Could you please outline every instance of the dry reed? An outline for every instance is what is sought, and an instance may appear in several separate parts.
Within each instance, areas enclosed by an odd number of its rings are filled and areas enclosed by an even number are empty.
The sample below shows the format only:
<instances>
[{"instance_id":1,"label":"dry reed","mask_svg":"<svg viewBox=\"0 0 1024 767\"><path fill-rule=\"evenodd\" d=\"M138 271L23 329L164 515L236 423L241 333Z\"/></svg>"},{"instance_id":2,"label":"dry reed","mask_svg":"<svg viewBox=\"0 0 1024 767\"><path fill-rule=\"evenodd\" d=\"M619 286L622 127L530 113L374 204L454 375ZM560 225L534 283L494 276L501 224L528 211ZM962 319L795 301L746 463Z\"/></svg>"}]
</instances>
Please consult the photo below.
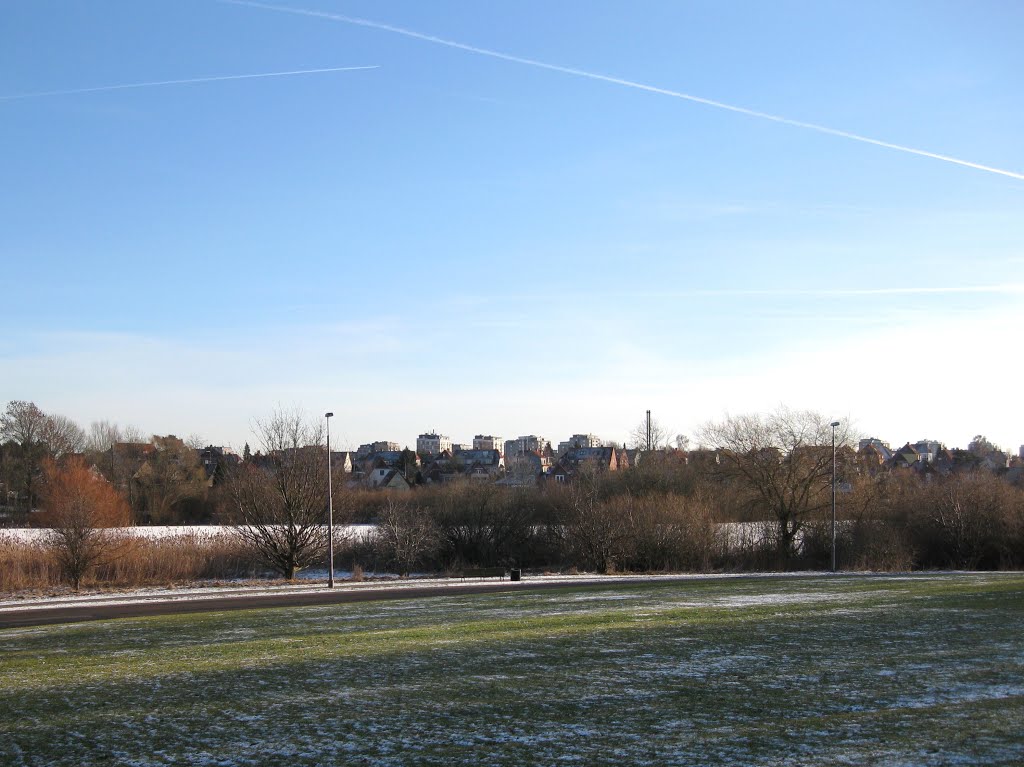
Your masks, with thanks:
<instances>
[{"instance_id":1,"label":"dry reed","mask_svg":"<svg viewBox=\"0 0 1024 767\"><path fill-rule=\"evenodd\" d=\"M257 577L263 574L251 555L228 533L208 535L188 534L156 538L125 537L119 543L111 559L90 571L82 583L87 586L125 588L179 584L202 580L232 579ZM43 541L24 541L0 532L0 593L11 593L54 590L63 585L62 572L49 546Z\"/></svg>"}]
</instances>

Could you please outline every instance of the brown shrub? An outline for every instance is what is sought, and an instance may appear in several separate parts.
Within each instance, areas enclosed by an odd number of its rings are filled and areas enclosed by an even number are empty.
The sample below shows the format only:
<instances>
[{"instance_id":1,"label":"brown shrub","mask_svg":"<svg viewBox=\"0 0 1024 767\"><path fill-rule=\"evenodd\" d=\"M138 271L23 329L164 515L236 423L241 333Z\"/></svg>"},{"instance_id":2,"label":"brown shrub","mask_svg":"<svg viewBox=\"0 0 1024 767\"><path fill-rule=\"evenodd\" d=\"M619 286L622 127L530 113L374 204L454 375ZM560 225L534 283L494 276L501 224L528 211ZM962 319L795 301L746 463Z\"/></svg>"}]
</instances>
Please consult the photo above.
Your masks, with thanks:
<instances>
[{"instance_id":1,"label":"brown shrub","mask_svg":"<svg viewBox=\"0 0 1024 767\"><path fill-rule=\"evenodd\" d=\"M631 544L627 565L631 570L646 571L701 571L710 569L719 551L719 542L709 507L701 499L666 493L630 500L627 506Z\"/></svg>"}]
</instances>

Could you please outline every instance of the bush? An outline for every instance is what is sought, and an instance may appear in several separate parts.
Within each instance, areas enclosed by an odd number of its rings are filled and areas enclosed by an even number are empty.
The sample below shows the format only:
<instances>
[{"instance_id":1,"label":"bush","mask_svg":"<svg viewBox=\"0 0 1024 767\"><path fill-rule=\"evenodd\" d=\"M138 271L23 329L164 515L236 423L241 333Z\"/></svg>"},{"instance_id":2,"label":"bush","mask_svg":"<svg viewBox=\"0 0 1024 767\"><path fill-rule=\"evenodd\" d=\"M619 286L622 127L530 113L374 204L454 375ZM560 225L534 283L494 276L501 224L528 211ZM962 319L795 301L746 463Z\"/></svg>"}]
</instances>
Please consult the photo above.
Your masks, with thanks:
<instances>
[{"instance_id":1,"label":"bush","mask_svg":"<svg viewBox=\"0 0 1024 767\"><path fill-rule=\"evenodd\" d=\"M531 501L532 495L508 490L489 484L462 482L446 488L447 492L438 498L430 514L437 537L438 553L443 568L457 570L466 567L487 567L520 565L531 558L532 540L537 514Z\"/></svg>"},{"instance_id":2,"label":"bush","mask_svg":"<svg viewBox=\"0 0 1024 767\"><path fill-rule=\"evenodd\" d=\"M919 557L919 564L924 567L950 567L960 569L996 569L1002 566L1020 565L1022 561L1019 532L1022 518L1022 493L997 477L986 472L972 472L935 480L909 487L904 497L904 517Z\"/></svg>"},{"instance_id":3,"label":"bush","mask_svg":"<svg viewBox=\"0 0 1024 767\"><path fill-rule=\"evenodd\" d=\"M647 572L658 571L704 571L710 569L716 554L720 554L719 542L709 509L701 500L669 494L662 494L629 500L625 510L630 521L630 551L625 563L628 570Z\"/></svg>"},{"instance_id":4,"label":"bush","mask_svg":"<svg viewBox=\"0 0 1024 767\"><path fill-rule=\"evenodd\" d=\"M436 565L438 540L436 529L428 513L421 507L415 504L390 498L384 507L377 522L377 529L371 543L375 561L384 569L393 569L401 575L408 575L418 567Z\"/></svg>"}]
</instances>

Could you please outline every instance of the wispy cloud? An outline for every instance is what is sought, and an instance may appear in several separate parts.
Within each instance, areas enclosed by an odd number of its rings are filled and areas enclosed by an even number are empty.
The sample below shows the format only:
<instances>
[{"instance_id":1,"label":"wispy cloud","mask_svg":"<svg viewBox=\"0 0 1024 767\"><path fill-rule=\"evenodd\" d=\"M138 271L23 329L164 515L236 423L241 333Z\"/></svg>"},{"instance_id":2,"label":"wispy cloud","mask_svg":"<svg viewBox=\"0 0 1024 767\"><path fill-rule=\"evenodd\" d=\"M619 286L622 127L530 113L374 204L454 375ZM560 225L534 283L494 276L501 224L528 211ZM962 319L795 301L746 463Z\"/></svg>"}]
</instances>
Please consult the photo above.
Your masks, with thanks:
<instances>
[{"instance_id":1,"label":"wispy cloud","mask_svg":"<svg viewBox=\"0 0 1024 767\"><path fill-rule=\"evenodd\" d=\"M200 77L172 80L117 84L71 89L35 92L22 94L0 95L0 101L10 101L83 94L133 89L251 79L282 77L378 69L379 65L369 66L353 66L247 74Z\"/></svg>"},{"instance_id":2,"label":"wispy cloud","mask_svg":"<svg viewBox=\"0 0 1024 767\"><path fill-rule=\"evenodd\" d=\"M687 295L702 296L801 296L805 297L854 296L940 295L973 294L1015 295L1024 294L1024 284L998 284L977 286L897 286L893 287L836 289L828 288L794 289L754 289L750 290L738 289L710 290L691 291Z\"/></svg>"},{"instance_id":3,"label":"wispy cloud","mask_svg":"<svg viewBox=\"0 0 1024 767\"><path fill-rule=\"evenodd\" d=\"M361 18L314 10L280 6L249 0L217 0L223 3L325 19L389 32L430 43L506 61L672 97L739 114L914 155L920 156L1024 181L1024 174L981 164L958 158L869 137L847 131L811 123L677 91L580 69L558 65L458 42L393 25Z\"/></svg>"},{"instance_id":4,"label":"wispy cloud","mask_svg":"<svg viewBox=\"0 0 1024 767\"><path fill-rule=\"evenodd\" d=\"M734 297L805 297L809 298L891 296L992 295L1007 296L1024 295L1024 283L1007 283L1003 284L956 286L892 286L872 288L782 288L750 289L738 288L649 291L568 293L560 292L556 294L536 293L525 293L498 295L455 296L451 300L454 306L506 304L542 303L555 302L562 304L571 304L575 301L600 301Z\"/></svg>"}]
</instances>

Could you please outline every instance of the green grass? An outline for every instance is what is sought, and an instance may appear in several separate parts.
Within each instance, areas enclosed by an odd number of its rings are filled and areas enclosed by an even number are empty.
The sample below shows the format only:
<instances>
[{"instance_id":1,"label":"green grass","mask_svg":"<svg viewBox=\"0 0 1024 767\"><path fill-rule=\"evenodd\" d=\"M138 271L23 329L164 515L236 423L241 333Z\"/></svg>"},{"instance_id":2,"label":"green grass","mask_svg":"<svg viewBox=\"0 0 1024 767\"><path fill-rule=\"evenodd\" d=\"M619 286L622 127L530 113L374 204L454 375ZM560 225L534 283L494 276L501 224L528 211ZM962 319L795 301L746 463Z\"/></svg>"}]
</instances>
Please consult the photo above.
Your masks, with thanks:
<instances>
[{"instance_id":1,"label":"green grass","mask_svg":"<svg viewBox=\"0 0 1024 767\"><path fill-rule=\"evenodd\" d=\"M729 578L539 592L166 617L0 631L0 764L237 765L449 765L645 764L740 765L1009 765L1024 761L1024 575L950 575L902 577Z\"/></svg>"}]
</instances>

